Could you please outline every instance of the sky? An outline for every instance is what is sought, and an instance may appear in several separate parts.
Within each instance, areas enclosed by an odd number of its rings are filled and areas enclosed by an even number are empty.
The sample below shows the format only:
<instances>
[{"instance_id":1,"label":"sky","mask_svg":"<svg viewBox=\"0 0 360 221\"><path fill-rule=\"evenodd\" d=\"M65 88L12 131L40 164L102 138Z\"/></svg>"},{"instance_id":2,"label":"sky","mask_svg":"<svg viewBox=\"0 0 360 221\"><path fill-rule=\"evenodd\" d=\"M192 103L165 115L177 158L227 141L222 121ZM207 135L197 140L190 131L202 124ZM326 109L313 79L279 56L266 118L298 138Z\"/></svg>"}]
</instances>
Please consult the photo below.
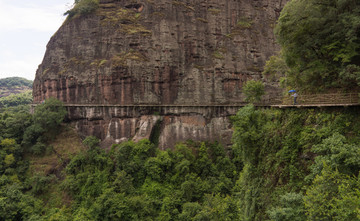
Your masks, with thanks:
<instances>
[{"instance_id":1,"label":"sky","mask_svg":"<svg viewBox=\"0 0 360 221\"><path fill-rule=\"evenodd\" d=\"M65 19L64 13L71 8L74 0L0 0L0 78L13 77L12 76L23 77L30 80L34 80L36 71L38 66L42 61L44 56L47 44L53 34L58 30Z\"/></svg>"}]
</instances>

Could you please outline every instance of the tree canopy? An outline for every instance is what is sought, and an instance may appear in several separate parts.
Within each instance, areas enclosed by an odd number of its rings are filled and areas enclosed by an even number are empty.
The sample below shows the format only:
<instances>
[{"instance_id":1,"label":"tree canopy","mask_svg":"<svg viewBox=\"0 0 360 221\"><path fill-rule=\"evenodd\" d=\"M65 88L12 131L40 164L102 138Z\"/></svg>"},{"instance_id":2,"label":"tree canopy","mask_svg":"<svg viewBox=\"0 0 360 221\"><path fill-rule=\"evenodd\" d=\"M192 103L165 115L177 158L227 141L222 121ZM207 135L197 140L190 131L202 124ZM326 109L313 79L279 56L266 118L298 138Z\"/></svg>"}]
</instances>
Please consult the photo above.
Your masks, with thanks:
<instances>
[{"instance_id":1,"label":"tree canopy","mask_svg":"<svg viewBox=\"0 0 360 221\"><path fill-rule=\"evenodd\" d=\"M24 78L18 77L8 77L10 78L6 78L0 79L0 87L8 87L25 86L31 88L33 83L31 80L28 80Z\"/></svg>"},{"instance_id":2,"label":"tree canopy","mask_svg":"<svg viewBox=\"0 0 360 221\"><path fill-rule=\"evenodd\" d=\"M355 0L293 0L286 4L281 14L275 29L278 41L282 47L284 59L291 70L289 72L287 77L290 84L306 89L321 89L337 87L345 87L349 88L360 85L360 2Z\"/></svg>"},{"instance_id":3,"label":"tree canopy","mask_svg":"<svg viewBox=\"0 0 360 221\"><path fill-rule=\"evenodd\" d=\"M246 97L246 99L245 100L249 102L260 102L261 100L262 95L266 94L265 93L264 88L264 84L260 81L252 80L250 80L246 82L243 88L243 91Z\"/></svg>"},{"instance_id":4,"label":"tree canopy","mask_svg":"<svg viewBox=\"0 0 360 221\"><path fill-rule=\"evenodd\" d=\"M0 98L0 108L3 107L12 107L29 104L32 103L33 100L32 93L29 89L28 91L22 93L14 94L10 94L9 96L1 97Z\"/></svg>"}]
</instances>

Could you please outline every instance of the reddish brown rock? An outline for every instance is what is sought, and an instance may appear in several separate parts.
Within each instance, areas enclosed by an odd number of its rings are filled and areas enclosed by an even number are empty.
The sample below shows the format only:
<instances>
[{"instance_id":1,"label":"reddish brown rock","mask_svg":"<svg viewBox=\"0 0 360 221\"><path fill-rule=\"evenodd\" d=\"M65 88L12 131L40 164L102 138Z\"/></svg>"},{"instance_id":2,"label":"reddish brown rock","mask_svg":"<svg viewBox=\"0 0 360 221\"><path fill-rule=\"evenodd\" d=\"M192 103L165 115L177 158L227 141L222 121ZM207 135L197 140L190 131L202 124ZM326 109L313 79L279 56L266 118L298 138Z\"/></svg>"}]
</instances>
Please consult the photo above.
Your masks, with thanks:
<instances>
[{"instance_id":1,"label":"reddish brown rock","mask_svg":"<svg viewBox=\"0 0 360 221\"><path fill-rule=\"evenodd\" d=\"M34 101L39 102L49 97L55 97L69 104L159 105L212 105L231 104L243 101L242 86L249 79L261 79L261 74L266 60L278 50L272 30L281 9L285 5L286 0L189 0L185 1L167 0L134 0L101 0L99 9L90 15L73 17L65 22L49 41L44 59L37 71L33 89ZM162 116L164 120L161 127L160 143L164 145L168 141L172 144L179 140L190 139L201 140L205 139L213 140L223 136L220 131L227 131L229 122L215 113L205 116L198 112L175 114L180 111L175 109ZM84 117L74 109L75 113L69 113L69 119L77 122L79 131L85 135L94 134L101 138L114 141L135 136L143 115L150 116L154 113L134 112L124 117L105 113L101 110L92 113L91 107L86 113L97 117ZM278 89L269 83L266 87L268 96L278 93Z\"/></svg>"}]
</instances>

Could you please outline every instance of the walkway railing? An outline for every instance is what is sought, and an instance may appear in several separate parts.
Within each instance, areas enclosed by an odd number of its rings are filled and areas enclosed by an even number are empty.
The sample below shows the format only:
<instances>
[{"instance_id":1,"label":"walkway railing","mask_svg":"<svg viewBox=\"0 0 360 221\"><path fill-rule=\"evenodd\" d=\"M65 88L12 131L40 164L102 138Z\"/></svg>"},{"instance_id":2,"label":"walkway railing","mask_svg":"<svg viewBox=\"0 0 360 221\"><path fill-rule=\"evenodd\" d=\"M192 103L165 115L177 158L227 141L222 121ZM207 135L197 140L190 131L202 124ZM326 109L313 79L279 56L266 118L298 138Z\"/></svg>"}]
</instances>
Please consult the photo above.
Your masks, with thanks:
<instances>
[{"instance_id":1,"label":"walkway railing","mask_svg":"<svg viewBox=\"0 0 360 221\"><path fill-rule=\"evenodd\" d=\"M299 94L297 98L297 105L295 105L299 107L326 106L355 106L360 105L360 100L359 93L334 93L332 94ZM64 106L71 107L239 107L244 106L248 103L243 101L237 100L232 100L228 102L230 103L216 104L163 104L152 104L148 103L140 104L142 103L130 104L101 104L83 103L77 104L65 103ZM293 97L289 95L285 96L265 96L261 102L254 104L257 106L288 107L293 106ZM34 103L33 106L37 106Z\"/></svg>"},{"instance_id":2,"label":"walkway railing","mask_svg":"<svg viewBox=\"0 0 360 221\"><path fill-rule=\"evenodd\" d=\"M343 106L356 105L360 105L359 93L333 93L331 94L307 94L303 95L299 94L297 98L297 104L300 105L323 106ZM293 99L292 95L287 97L283 97L280 104L285 105L292 105L293 103Z\"/></svg>"}]
</instances>

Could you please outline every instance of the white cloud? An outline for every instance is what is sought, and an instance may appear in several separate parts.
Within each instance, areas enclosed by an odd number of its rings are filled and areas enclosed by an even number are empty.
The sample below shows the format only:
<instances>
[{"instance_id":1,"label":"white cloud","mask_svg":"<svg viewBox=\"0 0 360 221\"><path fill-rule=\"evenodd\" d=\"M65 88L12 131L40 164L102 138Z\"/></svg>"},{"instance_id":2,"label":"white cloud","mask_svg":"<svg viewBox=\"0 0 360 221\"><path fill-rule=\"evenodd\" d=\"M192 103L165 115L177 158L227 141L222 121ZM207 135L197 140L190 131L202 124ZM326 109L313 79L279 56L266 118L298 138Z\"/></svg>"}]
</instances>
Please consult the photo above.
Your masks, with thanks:
<instances>
[{"instance_id":1,"label":"white cloud","mask_svg":"<svg viewBox=\"0 0 360 221\"><path fill-rule=\"evenodd\" d=\"M32 80L35 78L35 72L34 72L30 74L28 70L36 70L40 59L41 62L42 57L34 57L32 58L28 58L20 60L13 60L4 62L0 62L1 71L0 75L2 76L0 78L3 78L15 76L27 78L27 79Z\"/></svg>"},{"instance_id":2,"label":"white cloud","mask_svg":"<svg viewBox=\"0 0 360 221\"><path fill-rule=\"evenodd\" d=\"M1 31L12 31L20 29L29 29L39 31L49 32L56 30L61 24L65 18L62 14L66 10L66 6L64 5L46 6L41 8L34 5L24 5L24 7L18 7L14 5L10 4L5 1L0 1L0 27Z\"/></svg>"},{"instance_id":3,"label":"white cloud","mask_svg":"<svg viewBox=\"0 0 360 221\"><path fill-rule=\"evenodd\" d=\"M38 66L41 62L45 52L45 47L50 38L61 25L65 18L62 14L69 9L74 0L0 0L0 78L15 76L20 76L29 79L34 79L35 73Z\"/></svg>"}]
</instances>

